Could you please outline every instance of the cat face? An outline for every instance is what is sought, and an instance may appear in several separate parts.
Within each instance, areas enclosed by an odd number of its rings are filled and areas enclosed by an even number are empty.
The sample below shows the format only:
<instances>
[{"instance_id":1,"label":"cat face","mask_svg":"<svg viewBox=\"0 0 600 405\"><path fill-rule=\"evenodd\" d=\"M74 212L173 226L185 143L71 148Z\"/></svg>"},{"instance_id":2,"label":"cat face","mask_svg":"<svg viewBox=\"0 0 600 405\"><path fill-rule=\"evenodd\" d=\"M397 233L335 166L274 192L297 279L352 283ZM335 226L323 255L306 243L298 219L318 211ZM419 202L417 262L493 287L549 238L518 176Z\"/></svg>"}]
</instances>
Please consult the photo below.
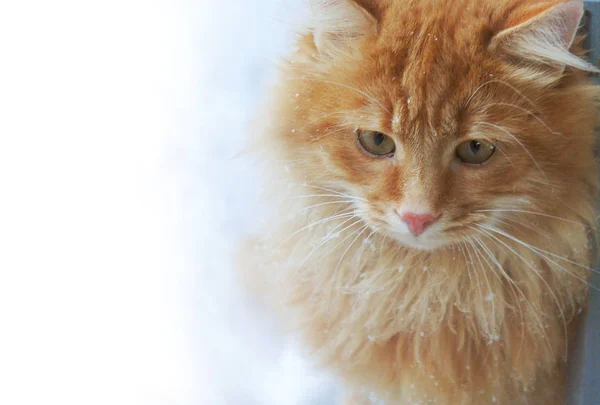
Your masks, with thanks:
<instances>
[{"instance_id":1,"label":"cat face","mask_svg":"<svg viewBox=\"0 0 600 405\"><path fill-rule=\"evenodd\" d=\"M407 246L427 250L463 241L481 232L482 226L505 226L512 211L535 212L531 224L533 228L541 216L559 215L562 210L572 209L573 196L594 170L591 137L578 134L591 132L589 125L593 121L588 99L568 87L577 74L564 71L573 56L566 50L571 46L581 9L574 1L550 8L547 2L514 9L510 16L500 12L509 6L495 2L465 2L459 13L454 2L383 2L359 7L356 2L335 1L335 9L328 9L320 10L342 16L344 31L317 27L312 35L305 36L288 85L293 112L289 121L300 130L286 130L295 153L303 155L305 177L351 196L355 210L367 225ZM569 28L552 40L548 58L523 53L558 25Z\"/></svg>"},{"instance_id":2,"label":"cat face","mask_svg":"<svg viewBox=\"0 0 600 405\"><path fill-rule=\"evenodd\" d=\"M360 216L373 228L383 232L409 246L424 249L431 249L455 242L473 232L470 228L486 218L477 211L505 208L523 209L532 193L544 185L544 175L536 165L536 156L550 153L552 145L528 139L522 148L513 137L531 132L531 128L541 124L531 122L528 115L516 114L520 119L516 121L511 107L501 108L499 104L493 114L487 109L482 109L476 94L469 104L469 98L475 90L465 86L469 91L459 92L449 87L462 85L446 79L441 66L438 74L430 70L426 78L419 74L415 77L405 76L402 80L412 84L403 88L428 87L420 80L434 80L434 85L440 88L437 93L399 95L395 102L387 106L371 105L355 108L366 102L361 95L350 89L339 97L350 105L344 109L344 121L330 119L320 125L318 133L327 134L336 130L315 143L326 156L330 178L321 180L329 185L338 186L359 199L355 204ZM510 97L506 99L498 97L490 102L498 104L515 102ZM392 78L381 89L399 88ZM466 70L461 76L468 75Z\"/></svg>"}]
</instances>

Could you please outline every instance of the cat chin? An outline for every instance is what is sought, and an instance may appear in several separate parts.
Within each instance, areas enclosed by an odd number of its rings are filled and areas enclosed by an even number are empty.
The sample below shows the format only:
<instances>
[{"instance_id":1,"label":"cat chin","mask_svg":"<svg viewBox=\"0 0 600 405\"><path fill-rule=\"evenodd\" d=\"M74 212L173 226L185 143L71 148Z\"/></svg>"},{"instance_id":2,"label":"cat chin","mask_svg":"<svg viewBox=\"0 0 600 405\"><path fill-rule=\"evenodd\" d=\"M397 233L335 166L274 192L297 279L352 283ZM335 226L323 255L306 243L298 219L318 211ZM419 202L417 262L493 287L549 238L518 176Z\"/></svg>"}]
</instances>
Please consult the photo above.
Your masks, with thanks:
<instances>
[{"instance_id":1,"label":"cat chin","mask_svg":"<svg viewBox=\"0 0 600 405\"><path fill-rule=\"evenodd\" d=\"M420 239L408 237L401 235L396 234L392 235L394 239L404 246L412 249L424 251L434 251L438 249L443 248L451 243L447 241L438 240L426 239Z\"/></svg>"}]
</instances>

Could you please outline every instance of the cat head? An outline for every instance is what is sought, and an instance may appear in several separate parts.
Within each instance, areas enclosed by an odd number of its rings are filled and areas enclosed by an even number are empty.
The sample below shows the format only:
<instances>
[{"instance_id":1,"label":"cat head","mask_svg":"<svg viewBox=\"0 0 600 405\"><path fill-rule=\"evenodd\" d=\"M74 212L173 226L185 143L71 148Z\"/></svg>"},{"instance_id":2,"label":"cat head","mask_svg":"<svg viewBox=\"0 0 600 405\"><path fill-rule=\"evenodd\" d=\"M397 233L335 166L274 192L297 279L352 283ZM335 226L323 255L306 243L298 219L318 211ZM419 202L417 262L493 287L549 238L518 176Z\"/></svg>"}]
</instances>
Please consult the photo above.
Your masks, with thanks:
<instances>
[{"instance_id":1,"label":"cat head","mask_svg":"<svg viewBox=\"0 0 600 405\"><path fill-rule=\"evenodd\" d=\"M595 176L593 128L595 124L592 95L584 72L597 69L573 53L577 29L583 14L583 1L460 0L456 1L405 0L311 0L314 28L299 39L297 51L289 65L280 107L283 127L275 141L284 145L284 154L301 162L293 168L302 179L346 195L365 224L409 247L429 250L456 243L483 231L480 227L505 223L514 212L530 212L531 228L545 218L574 216L589 207Z\"/></svg>"}]
</instances>

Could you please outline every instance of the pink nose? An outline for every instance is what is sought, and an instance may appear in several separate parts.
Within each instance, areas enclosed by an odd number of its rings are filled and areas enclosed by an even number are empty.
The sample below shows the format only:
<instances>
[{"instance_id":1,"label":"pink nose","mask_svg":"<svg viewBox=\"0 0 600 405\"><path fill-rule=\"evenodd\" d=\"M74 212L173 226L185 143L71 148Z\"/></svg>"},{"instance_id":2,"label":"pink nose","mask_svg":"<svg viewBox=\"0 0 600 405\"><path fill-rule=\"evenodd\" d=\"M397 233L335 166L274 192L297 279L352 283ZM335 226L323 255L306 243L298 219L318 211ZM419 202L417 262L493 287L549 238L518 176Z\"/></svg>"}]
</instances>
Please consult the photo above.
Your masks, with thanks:
<instances>
[{"instance_id":1,"label":"pink nose","mask_svg":"<svg viewBox=\"0 0 600 405\"><path fill-rule=\"evenodd\" d=\"M437 219L438 218L430 214L401 213L400 216L403 222L407 224L411 232L415 237L420 235L425 232L426 229L436 222Z\"/></svg>"}]
</instances>

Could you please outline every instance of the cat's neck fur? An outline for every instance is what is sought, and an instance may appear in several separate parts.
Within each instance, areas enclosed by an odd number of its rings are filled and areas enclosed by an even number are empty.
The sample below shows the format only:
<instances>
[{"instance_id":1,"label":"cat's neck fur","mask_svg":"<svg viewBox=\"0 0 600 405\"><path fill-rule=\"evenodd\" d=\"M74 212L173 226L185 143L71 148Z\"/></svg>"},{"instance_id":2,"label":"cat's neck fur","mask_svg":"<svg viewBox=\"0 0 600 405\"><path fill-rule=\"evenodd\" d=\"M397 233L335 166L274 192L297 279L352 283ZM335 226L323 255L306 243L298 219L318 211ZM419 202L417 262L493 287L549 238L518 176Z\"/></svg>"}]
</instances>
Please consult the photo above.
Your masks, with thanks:
<instances>
[{"instance_id":1,"label":"cat's neck fur","mask_svg":"<svg viewBox=\"0 0 600 405\"><path fill-rule=\"evenodd\" d=\"M430 251L422 251L404 247L391 238L376 234L358 222L344 218L326 222L294 234L312 222L332 216L340 208L327 205L312 210L310 215L297 217L273 231L272 245L266 244L267 250L275 252L276 259L269 255L270 267L277 262L279 280L276 284L283 300L291 304L296 324L323 361L335 366L342 373L370 389L393 392L391 399L412 399L455 391L456 384L462 384L464 398L456 398L454 403L469 404L481 387L496 387L490 397L506 400L516 397L515 390L534 390L539 370L559 370L567 349L564 344L567 325L579 313L585 298L586 269L570 262L587 263L584 246L587 238L585 227L557 222L547 229L537 229L557 236L543 246L535 235L537 251L527 247L527 233L519 233L520 243L495 233L474 241ZM513 381L502 381L508 370L512 370ZM322 203L323 199L310 202L307 206ZM286 210L290 212L291 207L287 199Z\"/></svg>"}]
</instances>

